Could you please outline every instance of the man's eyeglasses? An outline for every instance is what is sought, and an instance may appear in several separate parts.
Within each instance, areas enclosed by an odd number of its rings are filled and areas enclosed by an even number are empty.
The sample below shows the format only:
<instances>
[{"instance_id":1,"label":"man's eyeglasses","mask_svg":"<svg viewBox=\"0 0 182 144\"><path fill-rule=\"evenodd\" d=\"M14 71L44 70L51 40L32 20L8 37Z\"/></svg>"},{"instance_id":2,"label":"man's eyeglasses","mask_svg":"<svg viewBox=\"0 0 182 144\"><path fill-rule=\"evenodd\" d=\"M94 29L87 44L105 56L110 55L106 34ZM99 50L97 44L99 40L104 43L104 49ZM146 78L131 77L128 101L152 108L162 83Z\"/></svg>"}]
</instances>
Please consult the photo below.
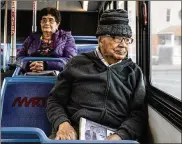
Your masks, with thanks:
<instances>
[{"instance_id":1,"label":"man's eyeglasses","mask_svg":"<svg viewBox=\"0 0 182 144\"><path fill-rule=\"evenodd\" d=\"M43 19L42 18L41 23L45 23L44 24L48 22L51 24L55 23L56 21L53 19Z\"/></svg>"},{"instance_id":2,"label":"man's eyeglasses","mask_svg":"<svg viewBox=\"0 0 182 144\"><path fill-rule=\"evenodd\" d=\"M134 39L125 37L117 36L113 36L107 35L105 36L110 36L113 40L115 42L119 44L119 43L123 42L123 39L126 44L130 44L134 41L132 40Z\"/></svg>"}]
</instances>

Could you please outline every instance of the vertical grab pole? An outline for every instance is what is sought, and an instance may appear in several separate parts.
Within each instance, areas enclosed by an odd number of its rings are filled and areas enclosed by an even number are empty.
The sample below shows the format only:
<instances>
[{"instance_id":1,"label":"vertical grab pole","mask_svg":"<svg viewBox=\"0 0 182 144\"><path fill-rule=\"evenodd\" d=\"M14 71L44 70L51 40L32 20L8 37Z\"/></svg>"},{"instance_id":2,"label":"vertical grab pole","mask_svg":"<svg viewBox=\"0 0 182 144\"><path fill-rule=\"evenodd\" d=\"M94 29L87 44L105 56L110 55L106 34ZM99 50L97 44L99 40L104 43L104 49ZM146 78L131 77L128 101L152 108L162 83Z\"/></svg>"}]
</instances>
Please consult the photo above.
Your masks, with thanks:
<instances>
[{"instance_id":1,"label":"vertical grab pole","mask_svg":"<svg viewBox=\"0 0 182 144\"><path fill-rule=\"evenodd\" d=\"M3 68L4 72L6 72L6 68L7 56L7 49L8 51L7 46L7 21L8 7L8 1L6 0L5 3L5 9L4 24L4 41L3 56Z\"/></svg>"},{"instance_id":2,"label":"vertical grab pole","mask_svg":"<svg viewBox=\"0 0 182 144\"><path fill-rule=\"evenodd\" d=\"M32 32L36 32L37 30L36 22L37 10L37 0L33 0L33 21L32 28Z\"/></svg>"},{"instance_id":3,"label":"vertical grab pole","mask_svg":"<svg viewBox=\"0 0 182 144\"><path fill-rule=\"evenodd\" d=\"M59 1L56 1L56 9L59 10Z\"/></svg>"},{"instance_id":4,"label":"vertical grab pole","mask_svg":"<svg viewBox=\"0 0 182 144\"><path fill-rule=\"evenodd\" d=\"M16 0L12 0L11 7L11 47L10 60L10 64L15 64L16 60L16 16L17 2Z\"/></svg>"}]
</instances>

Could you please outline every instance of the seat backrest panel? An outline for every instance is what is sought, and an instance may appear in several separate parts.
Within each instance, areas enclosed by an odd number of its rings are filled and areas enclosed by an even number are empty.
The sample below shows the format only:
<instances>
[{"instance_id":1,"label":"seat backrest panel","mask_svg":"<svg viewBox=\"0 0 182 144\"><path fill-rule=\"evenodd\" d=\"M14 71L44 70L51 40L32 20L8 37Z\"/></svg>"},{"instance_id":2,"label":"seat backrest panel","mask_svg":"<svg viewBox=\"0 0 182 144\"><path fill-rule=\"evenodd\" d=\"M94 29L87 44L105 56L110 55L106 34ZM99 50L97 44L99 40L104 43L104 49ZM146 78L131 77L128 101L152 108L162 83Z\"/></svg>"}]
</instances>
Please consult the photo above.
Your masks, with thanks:
<instances>
[{"instance_id":1,"label":"seat backrest panel","mask_svg":"<svg viewBox=\"0 0 182 144\"><path fill-rule=\"evenodd\" d=\"M25 81L21 80L22 81L8 81L6 87L5 85L3 108L1 126L4 127L35 127L40 128L47 134L45 135L49 135L51 131L51 125L48 121L47 116L45 111L46 101L50 92L54 85L54 81L50 80L52 81L47 80L38 82L39 81L31 80L34 79L30 77L28 81L25 77Z\"/></svg>"}]
</instances>

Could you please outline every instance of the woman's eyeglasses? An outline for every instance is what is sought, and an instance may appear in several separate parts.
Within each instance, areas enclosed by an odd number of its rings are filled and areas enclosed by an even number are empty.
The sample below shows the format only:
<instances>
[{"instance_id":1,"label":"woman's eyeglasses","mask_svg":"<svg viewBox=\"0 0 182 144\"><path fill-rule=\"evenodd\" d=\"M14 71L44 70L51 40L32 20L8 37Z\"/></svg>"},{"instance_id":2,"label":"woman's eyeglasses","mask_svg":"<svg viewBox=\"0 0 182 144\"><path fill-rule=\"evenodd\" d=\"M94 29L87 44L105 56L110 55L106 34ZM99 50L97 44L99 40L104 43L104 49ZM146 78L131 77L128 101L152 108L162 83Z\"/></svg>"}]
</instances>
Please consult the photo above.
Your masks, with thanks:
<instances>
[{"instance_id":1,"label":"woman's eyeglasses","mask_svg":"<svg viewBox=\"0 0 182 144\"><path fill-rule=\"evenodd\" d=\"M115 36L105 35L110 37L114 40L113 41L119 44L119 43L123 42L123 39L126 44L130 44L134 41L133 40L132 38L123 37L119 36Z\"/></svg>"},{"instance_id":2,"label":"woman's eyeglasses","mask_svg":"<svg viewBox=\"0 0 182 144\"><path fill-rule=\"evenodd\" d=\"M53 19L43 19L42 18L41 23L45 23L44 24L48 22L51 24L55 23L56 21Z\"/></svg>"}]
</instances>

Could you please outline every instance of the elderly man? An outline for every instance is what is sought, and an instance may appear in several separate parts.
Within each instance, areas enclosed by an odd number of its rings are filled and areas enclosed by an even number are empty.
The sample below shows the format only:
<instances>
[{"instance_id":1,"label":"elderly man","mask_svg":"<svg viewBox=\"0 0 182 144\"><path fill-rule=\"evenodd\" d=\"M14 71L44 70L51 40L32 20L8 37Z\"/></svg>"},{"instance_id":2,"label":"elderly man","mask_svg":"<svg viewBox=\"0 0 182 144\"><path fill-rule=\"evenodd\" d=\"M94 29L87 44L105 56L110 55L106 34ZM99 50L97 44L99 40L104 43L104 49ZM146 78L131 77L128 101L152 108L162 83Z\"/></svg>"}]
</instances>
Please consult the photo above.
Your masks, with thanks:
<instances>
[{"instance_id":1,"label":"elderly man","mask_svg":"<svg viewBox=\"0 0 182 144\"><path fill-rule=\"evenodd\" d=\"M128 13L124 10L119 9L117 10L108 10L103 13L100 20L100 24L98 26L96 34L98 38L99 45L97 50L88 53L84 53L76 56L71 59L64 69L59 75L55 86L51 92L47 102L47 112L49 121L52 123L55 134L55 139L64 139L68 140L73 139L77 139L77 129L79 125L80 116L103 125L116 129L115 133L106 138L109 140L139 140L141 137L146 126L147 120L147 111L144 100L146 95L142 72L138 65L137 65L129 58L127 58L128 49L128 45L132 43L132 32L130 27L128 24Z\"/></svg>"}]
</instances>

